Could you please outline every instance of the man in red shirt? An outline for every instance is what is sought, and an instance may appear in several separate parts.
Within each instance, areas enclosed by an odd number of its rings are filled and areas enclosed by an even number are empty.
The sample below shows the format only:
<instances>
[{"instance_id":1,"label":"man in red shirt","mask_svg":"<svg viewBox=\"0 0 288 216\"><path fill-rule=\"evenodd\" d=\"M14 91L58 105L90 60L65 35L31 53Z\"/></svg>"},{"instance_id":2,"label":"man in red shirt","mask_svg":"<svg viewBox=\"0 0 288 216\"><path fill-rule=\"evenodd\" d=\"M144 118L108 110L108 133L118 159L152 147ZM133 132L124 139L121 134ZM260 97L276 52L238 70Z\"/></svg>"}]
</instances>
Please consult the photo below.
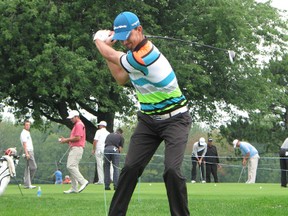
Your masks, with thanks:
<instances>
[{"instance_id":1,"label":"man in red shirt","mask_svg":"<svg viewBox=\"0 0 288 216\"><path fill-rule=\"evenodd\" d=\"M72 110L67 118L72 120L71 121L73 122L74 126L72 130L69 138L60 137L59 142L62 143L68 143L70 148L70 149L67 161L67 168L70 173L71 179L71 184L72 188L66 191L63 192L66 194L75 193L79 193L83 191L89 183L83 176L80 172L79 169L79 164L82 157L86 141L86 133L85 126L81 120L79 116L79 112L75 110ZM78 191L78 188L78 184L80 184L80 187Z\"/></svg>"}]
</instances>

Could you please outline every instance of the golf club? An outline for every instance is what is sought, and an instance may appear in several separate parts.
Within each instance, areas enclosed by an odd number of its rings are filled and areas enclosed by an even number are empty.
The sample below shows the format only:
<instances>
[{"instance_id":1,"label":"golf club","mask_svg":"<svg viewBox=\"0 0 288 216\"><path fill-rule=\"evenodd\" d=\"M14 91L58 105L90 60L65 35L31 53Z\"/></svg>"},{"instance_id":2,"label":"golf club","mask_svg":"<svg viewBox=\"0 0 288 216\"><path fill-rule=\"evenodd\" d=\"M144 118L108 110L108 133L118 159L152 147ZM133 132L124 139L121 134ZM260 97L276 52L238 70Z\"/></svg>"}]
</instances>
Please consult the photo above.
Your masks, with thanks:
<instances>
[{"instance_id":1,"label":"golf club","mask_svg":"<svg viewBox=\"0 0 288 216\"><path fill-rule=\"evenodd\" d=\"M63 155L59 161L58 160L57 166L61 164L63 159L66 155L70 149L70 146Z\"/></svg>"},{"instance_id":2,"label":"golf club","mask_svg":"<svg viewBox=\"0 0 288 216\"><path fill-rule=\"evenodd\" d=\"M240 182L242 175L245 169L245 166L243 166L238 180L238 184Z\"/></svg>"},{"instance_id":3,"label":"golf club","mask_svg":"<svg viewBox=\"0 0 288 216\"><path fill-rule=\"evenodd\" d=\"M202 172L201 165L199 163L200 176L200 180L202 183L203 179Z\"/></svg>"},{"instance_id":4,"label":"golf club","mask_svg":"<svg viewBox=\"0 0 288 216\"><path fill-rule=\"evenodd\" d=\"M168 40L182 42L201 47L204 47L217 50L223 51L228 53L229 60L233 65L234 61L236 54L233 50L230 50L213 46L199 43L194 41L179 39L166 36L147 35L146 35L147 38L152 38Z\"/></svg>"},{"instance_id":5,"label":"golf club","mask_svg":"<svg viewBox=\"0 0 288 216\"><path fill-rule=\"evenodd\" d=\"M18 181L17 181L16 177L13 178L17 184L21 194L23 197L23 194L20 186Z\"/></svg>"}]
</instances>

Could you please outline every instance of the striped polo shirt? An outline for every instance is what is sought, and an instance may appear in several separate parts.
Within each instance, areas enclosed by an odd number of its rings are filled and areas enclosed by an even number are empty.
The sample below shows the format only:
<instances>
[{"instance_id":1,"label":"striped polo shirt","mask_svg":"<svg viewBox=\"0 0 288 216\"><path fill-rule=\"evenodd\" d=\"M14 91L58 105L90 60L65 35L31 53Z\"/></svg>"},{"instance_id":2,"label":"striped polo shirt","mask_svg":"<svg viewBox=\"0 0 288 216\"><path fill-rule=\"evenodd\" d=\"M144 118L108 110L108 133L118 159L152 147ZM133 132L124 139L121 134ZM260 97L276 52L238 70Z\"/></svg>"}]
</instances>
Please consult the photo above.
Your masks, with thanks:
<instances>
[{"instance_id":1,"label":"striped polo shirt","mask_svg":"<svg viewBox=\"0 0 288 216\"><path fill-rule=\"evenodd\" d=\"M163 54L148 40L144 39L133 51L128 51L127 54L123 55L120 60L123 68L128 72L131 81L136 90L136 92L140 106L141 112L152 115L153 114L163 114L174 110L185 105L187 101L185 97L182 93L178 85L177 79L173 70L170 64Z\"/></svg>"}]
</instances>

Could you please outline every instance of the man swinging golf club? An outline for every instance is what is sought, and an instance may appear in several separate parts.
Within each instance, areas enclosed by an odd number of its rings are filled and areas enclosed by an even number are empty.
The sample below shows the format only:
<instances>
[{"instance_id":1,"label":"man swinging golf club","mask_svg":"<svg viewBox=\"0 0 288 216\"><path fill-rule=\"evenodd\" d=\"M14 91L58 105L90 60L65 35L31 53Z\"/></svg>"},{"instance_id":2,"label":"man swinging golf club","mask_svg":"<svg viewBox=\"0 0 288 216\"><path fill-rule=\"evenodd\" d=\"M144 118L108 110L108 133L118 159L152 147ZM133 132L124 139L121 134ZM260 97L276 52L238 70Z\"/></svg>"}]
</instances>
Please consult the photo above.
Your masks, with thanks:
<instances>
[{"instance_id":1,"label":"man swinging golf club","mask_svg":"<svg viewBox=\"0 0 288 216\"><path fill-rule=\"evenodd\" d=\"M130 80L135 88L140 107L140 111L137 113L138 119L137 125L131 138L123 169L121 171L117 187L110 205L109 216L115 216L126 215L129 203L138 180L160 144L164 141L165 147L164 173L163 177L166 187L171 216L189 216L186 182L184 177L181 172L181 167L183 160L189 132L192 121L191 117L188 111L187 102L179 87L175 73L170 64L163 54L159 51L155 45L144 36L143 29L138 18L134 13L128 12L123 12L118 15L114 21L114 31L104 30L99 30L95 35L93 39L98 50L106 61L112 75L120 85L124 85ZM129 51L126 53L115 50L112 46L118 39Z\"/></svg>"}]
</instances>

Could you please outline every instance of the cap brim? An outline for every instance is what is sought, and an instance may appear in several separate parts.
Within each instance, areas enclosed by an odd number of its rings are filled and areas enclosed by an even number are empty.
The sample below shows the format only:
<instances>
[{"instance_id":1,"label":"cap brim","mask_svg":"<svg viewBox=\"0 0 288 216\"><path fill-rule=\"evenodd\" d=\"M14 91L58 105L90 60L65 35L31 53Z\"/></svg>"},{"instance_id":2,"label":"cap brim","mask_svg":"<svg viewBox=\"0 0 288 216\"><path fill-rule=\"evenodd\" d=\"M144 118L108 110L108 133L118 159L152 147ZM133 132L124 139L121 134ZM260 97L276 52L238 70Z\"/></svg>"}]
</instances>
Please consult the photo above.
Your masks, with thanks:
<instances>
[{"instance_id":1,"label":"cap brim","mask_svg":"<svg viewBox=\"0 0 288 216\"><path fill-rule=\"evenodd\" d=\"M75 116L73 115L69 116L68 115L67 119L71 119Z\"/></svg>"},{"instance_id":2,"label":"cap brim","mask_svg":"<svg viewBox=\"0 0 288 216\"><path fill-rule=\"evenodd\" d=\"M114 40L118 40L122 41L127 40L131 32L131 29L130 31L126 31L117 33L115 33L112 39Z\"/></svg>"}]
</instances>

